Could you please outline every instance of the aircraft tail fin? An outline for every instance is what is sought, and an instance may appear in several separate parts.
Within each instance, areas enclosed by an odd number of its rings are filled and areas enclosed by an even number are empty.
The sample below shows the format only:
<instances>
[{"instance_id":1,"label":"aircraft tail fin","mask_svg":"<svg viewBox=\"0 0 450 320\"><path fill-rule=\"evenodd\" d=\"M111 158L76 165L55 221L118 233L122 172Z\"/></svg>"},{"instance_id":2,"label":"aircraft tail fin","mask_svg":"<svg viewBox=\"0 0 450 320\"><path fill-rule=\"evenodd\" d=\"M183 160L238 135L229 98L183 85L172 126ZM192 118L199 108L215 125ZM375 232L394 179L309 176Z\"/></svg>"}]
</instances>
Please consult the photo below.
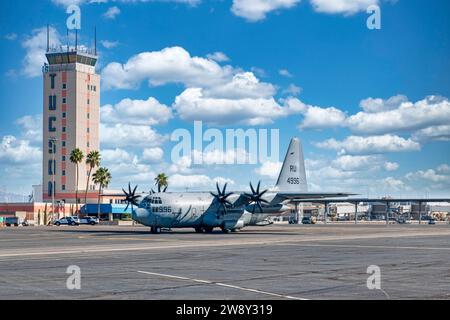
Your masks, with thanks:
<instances>
[{"instance_id":1,"label":"aircraft tail fin","mask_svg":"<svg viewBox=\"0 0 450 320\"><path fill-rule=\"evenodd\" d=\"M276 185L274 189L281 191L307 192L307 185L305 169L303 150L301 142L299 138L295 137L291 139Z\"/></svg>"}]
</instances>

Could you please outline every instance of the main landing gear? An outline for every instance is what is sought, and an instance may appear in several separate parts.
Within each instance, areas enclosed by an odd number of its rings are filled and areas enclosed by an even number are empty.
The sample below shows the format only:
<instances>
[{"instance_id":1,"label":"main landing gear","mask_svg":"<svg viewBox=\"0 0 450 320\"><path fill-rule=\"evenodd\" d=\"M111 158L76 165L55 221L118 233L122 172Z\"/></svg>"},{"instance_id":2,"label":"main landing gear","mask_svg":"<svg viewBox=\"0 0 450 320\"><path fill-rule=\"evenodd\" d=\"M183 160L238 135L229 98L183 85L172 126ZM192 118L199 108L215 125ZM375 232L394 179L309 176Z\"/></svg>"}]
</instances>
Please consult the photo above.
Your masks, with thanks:
<instances>
[{"instance_id":1,"label":"main landing gear","mask_svg":"<svg viewBox=\"0 0 450 320\"><path fill-rule=\"evenodd\" d=\"M196 233L212 233L214 228L212 227L196 227L194 228Z\"/></svg>"},{"instance_id":2,"label":"main landing gear","mask_svg":"<svg viewBox=\"0 0 450 320\"><path fill-rule=\"evenodd\" d=\"M151 229L151 233L153 234L157 234L161 233L161 227L156 227L152 226Z\"/></svg>"}]
</instances>

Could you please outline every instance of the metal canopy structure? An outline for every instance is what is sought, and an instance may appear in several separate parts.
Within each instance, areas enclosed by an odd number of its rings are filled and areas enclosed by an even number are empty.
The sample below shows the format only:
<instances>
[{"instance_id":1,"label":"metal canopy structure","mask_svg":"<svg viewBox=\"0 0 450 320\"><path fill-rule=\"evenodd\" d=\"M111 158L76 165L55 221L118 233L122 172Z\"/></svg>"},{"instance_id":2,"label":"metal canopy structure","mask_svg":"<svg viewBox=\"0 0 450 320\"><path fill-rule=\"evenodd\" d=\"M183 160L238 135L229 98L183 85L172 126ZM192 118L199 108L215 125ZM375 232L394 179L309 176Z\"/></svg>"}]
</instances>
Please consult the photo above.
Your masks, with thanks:
<instances>
[{"instance_id":1,"label":"metal canopy structure","mask_svg":"<svg viewBox=\"0 0 450 320\"><path fill-rule=\"evenodd\" d=\"M328 206L331 203L349 203L355 205L355 224L357 223L358 215L358 203L381 203L386 205L386 212L385 219L387 225L389 222L389 218L390 204L395 203L414 203L419 205L419 224L421 223L422 213L422 204L432 202L445 202L450 203L450 198L433 198L429 199L423 198L326 198L318 199L312 198L314 199L291 199L290 202L294 203L297 211L299 203L317 203L325 205L325 214L324 222L326 223L327 218L329 213Z\"/></svg>"}]
</instances>

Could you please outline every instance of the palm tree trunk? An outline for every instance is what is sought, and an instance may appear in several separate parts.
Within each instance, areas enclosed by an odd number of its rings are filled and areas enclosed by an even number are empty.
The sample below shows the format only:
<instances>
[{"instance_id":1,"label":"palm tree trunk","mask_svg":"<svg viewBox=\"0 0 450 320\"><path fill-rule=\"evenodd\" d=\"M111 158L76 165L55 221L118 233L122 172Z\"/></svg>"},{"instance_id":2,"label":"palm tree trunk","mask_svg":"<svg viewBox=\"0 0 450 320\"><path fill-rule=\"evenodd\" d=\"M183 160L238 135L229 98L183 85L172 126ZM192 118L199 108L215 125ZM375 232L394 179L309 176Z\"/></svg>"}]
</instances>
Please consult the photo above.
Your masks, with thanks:
<instances>
[{"instance_id":1,"label":"palm tree trunk","mask_svg":"<svg viewBox=\"0 0 450 320\"><path fill-rule=\"evenodd\" d=\"M97 217L100 223L100 196L102 188L101 186L99 187L98 200L97 213Z\"/></svg>"},{"instance_id":2,"label":"palm tree trunk","mask_svg":"<svg viewBox=\"0 0 450 320\"><path fill-rule=\"evenodd\" d=\"M75 211L77 215L78 213L78 185L79 179L78 181L79 175L79 171L78 164L77 162L76 169L76 191L75 189L76 197L76 206Z\"/></svg>"},{"instance_id":3,"label":"palm tree trunk","mask_svg":"<svg viewBox=\"0 0 450 320\"><path fill-rule=\"evenodd\" d=\"M87 195L89 184L91 174L92 168L91 166L88 174L88 175L86 187L85 194L85 206L87 203Z\"/></svg>"}]
</instances>

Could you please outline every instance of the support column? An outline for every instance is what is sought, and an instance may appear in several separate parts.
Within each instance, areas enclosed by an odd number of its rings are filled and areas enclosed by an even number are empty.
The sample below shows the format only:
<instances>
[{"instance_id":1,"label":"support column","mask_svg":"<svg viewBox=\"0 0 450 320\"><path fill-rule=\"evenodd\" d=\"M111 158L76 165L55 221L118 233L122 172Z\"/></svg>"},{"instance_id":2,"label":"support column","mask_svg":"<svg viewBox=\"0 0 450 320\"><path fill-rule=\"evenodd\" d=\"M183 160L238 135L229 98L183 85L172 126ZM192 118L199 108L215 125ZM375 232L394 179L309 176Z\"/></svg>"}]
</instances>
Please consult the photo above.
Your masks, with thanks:
<instances>
[{"instance_id":1,"label":"support column","mask_svg":"<svg viewBox=\"0 0 450 320\"><path fill-rule=\"evenodd\" d=\"M295 212L295 220L296 224L300 223L298 221L299 216L298 211L298 202L295 202L294 204L295 206L295 210L294 208Z\"/></svg>"},{"instance_id":2,"label":"support column","mask_svg":"<svg viewBox=\"0 0 450 320\"><path fill-rule=\"evenodd\" d=\"M303 216L304 212L303 211L304 207L304 203L302 201L300 204L300 211L299 209L297 213L298 215L298 219L297 223L300 224L302 223ZM300 212L301 210L301 214Z\"/></svg>"},{"instance_id":3,"label":"support column","mask_svg":"<svg viewBox=\"0 0 450 320\"><path fill-rule=\"evenodd\" d=\"M358 214L358 204L359 203L355 202L355 224L357 224Z\"/></svg>"},{"instance_id":4,"label":"support column","mask_svg":"<svg viewBox=\"0 0 450 320\"><path fill-rule=\"evenodd\" d=\"M389 219L390 203L388 202L386 202L386 218L385 216L386 220L386 224L389 224Z\"/></svg>"},{"instance_id":5,"label":"support column","mask_svg":"<svg viewBox=\"0 0 450 320\"><path fill-rule=\"evenodd\" d=\"M422 203L423 202L419 201L419 224L421 224L422 216L422 211L421 208L422 210L421 206L422 208Z\"/></svg>"},{"instance_id":6,"label":"support column","mask_svg":"<svg viewBox=\"0 0 450 320\"><path fill-rule=\"evenodd\" d=\"M323 204L325 205L324 212L324 224L328 223L327 222L328 214L328 203L326 202Z\"/></svg>"}]
</instances>

